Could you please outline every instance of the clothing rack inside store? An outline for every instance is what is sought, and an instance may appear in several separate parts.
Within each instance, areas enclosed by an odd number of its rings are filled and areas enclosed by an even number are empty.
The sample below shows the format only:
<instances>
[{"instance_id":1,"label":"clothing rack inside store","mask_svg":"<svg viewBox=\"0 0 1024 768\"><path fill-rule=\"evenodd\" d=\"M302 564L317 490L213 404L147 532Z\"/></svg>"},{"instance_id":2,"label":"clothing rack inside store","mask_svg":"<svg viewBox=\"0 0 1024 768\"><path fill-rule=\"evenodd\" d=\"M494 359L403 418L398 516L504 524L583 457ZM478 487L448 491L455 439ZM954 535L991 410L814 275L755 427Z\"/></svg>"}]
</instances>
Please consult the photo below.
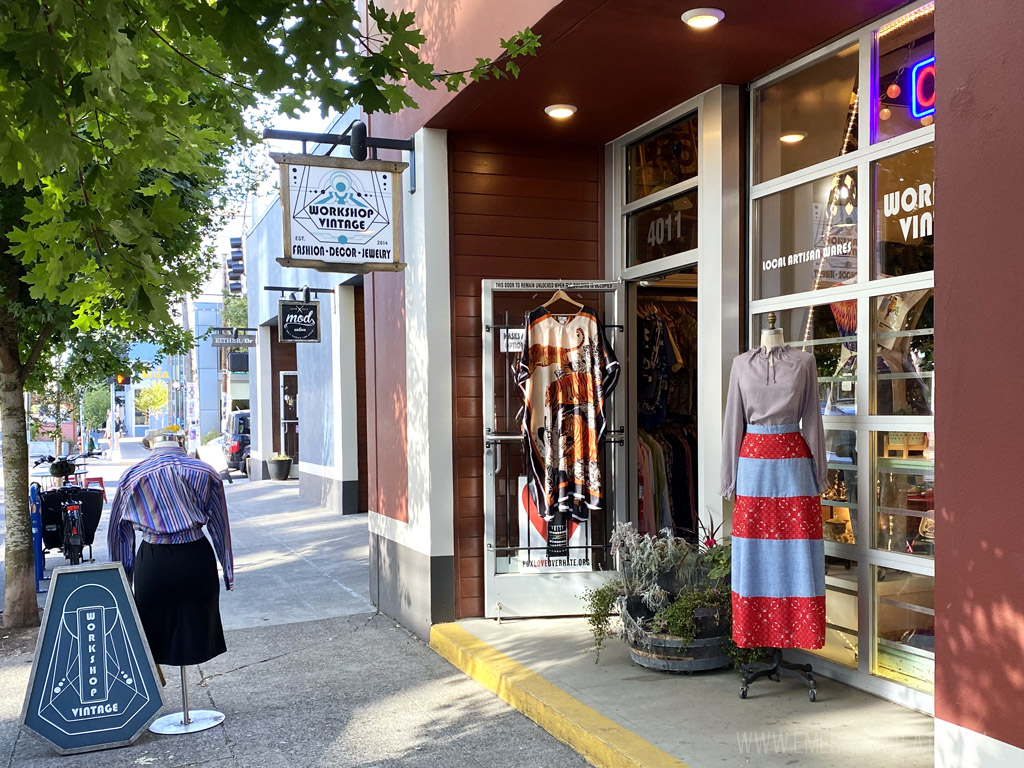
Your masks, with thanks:
<instances>
[{"instance_id":1,"label":"clothing rack inside store","mask_svg":"<svg viewBox=\"0 0 1024 768\"><path fill-rule=\"evenodd\" d=\"M686 302L695 303L699 300L694 296L664 295L656 295L638 294L637 299L638 303L649 301L662 302Z\"/></svg>"},{"instance_id":2,"label":"clothing rack inside store","mask_svg":"<svg viewBox=\"0 0 1024 768\"><path fill-rule=\"evenodd\" d=\"M524 328L523 323L518 323L514 324L492 324L485 326L485 331L490 332L495 329L516 329L516 330ZM604 329L614 329L620 332L624 332L624 325L605 325ZM576 313L572 313L561 315L554 313L550 313L556 317L572 317Z\"/></svg>"}]
</instances>

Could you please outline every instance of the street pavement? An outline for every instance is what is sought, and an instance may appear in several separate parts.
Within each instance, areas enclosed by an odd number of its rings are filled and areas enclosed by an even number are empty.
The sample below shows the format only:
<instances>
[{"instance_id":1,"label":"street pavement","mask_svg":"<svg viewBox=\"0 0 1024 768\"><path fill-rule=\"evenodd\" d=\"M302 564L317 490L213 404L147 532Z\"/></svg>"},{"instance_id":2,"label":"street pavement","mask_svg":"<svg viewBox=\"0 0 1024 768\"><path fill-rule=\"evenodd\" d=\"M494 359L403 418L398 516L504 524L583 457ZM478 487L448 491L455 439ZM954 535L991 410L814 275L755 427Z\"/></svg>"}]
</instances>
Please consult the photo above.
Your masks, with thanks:
<instances>
[{"instance_id":1,"label":"street pavement","mask_svg":"<svg viewBox=\"0 0 1024 768\"><path fill-rule=\"evenodd\" d=\"M227 717L222 727L185 736L159 736L146 731L132 747L60 758L45 742L18 727L34 651L36 631L0 631L0 766L15 768L98 766L207 766L221 768L324 766L432 768L586 766L584 759L450 665L395 622L375 612L368 595L368 548L365 516L342 517L299 500L296 483L250 483L236 473L227 488L236 571L236 590L220 595L228 652L206 663L187 668L191 707L221 710ZM146 454L136 442L124 441L121 463L96 462L112 499L117 477L130 463ZM165 713L181 709L179 670L166 668ZM106 514L96 537L95 560L106 562ZM46 565L63 565L58 553L52 553Z\"/></svg>"}]
</instances>

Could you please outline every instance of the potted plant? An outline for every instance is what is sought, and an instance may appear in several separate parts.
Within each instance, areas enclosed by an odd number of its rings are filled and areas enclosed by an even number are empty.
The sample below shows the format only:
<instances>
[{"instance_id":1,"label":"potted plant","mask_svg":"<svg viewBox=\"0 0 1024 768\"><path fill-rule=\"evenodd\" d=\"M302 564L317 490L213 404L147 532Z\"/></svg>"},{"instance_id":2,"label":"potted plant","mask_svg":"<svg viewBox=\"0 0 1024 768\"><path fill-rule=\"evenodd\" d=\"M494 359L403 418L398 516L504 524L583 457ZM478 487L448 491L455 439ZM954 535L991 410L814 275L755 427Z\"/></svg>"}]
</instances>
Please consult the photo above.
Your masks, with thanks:
<instances>
[{"instance_id":1,"label":"potted plant","mask_svg":"<svg viewBox=\"0 0 1024 768\"><path fill-rule=\"evenodd\" d=\"M274 453L268 460L268 473L271 480L285 480L289 477L292 461L291 457L282 453Z\"/></svg>"},{"instance_id":2,"label":"potted plant","mask_svg":"<svg viewBox=\"0 0 1024 768\"><path fill-rule=\"evenodd\" d=\"M731 546L716 540L714 531L705 531L699 547L664 531L657 537L638 534L631 524L619 524L612 535L612 552L619 554L629 567L616 574L603 586L585 595L597 658L605 640L617 636L629 644L632 661L648 668L672 672L693 672L746 663L763 657L763 651L738 648L731 639Z\"/></svg>"}]
</instances>

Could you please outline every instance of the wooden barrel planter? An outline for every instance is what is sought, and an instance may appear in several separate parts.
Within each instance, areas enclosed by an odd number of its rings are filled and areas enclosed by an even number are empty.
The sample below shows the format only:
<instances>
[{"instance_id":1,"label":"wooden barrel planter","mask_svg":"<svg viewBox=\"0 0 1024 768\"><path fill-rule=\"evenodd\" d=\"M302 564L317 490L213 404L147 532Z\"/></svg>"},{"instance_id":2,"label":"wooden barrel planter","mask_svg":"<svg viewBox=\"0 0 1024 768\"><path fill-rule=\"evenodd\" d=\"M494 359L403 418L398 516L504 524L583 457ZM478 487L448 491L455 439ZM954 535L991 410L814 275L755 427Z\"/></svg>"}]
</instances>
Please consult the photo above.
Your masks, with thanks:
<instances>
[{"instance_id":1,"label":"wooden barrel planter","mask_svg":"<svg viewBox=\"0 0 1024 768\"><path fill-rule=\"evenodd\" d=\"M697 608L694 612L698 627L697 637L687 643L681 637L659 634L650 634L645 642L629 642L631 659L636 663L647 668L674 673L687 673L717 669L732 665L732 660L727 651L728 636L723 628L718 626L717 613L714 608Z\"/></svg>"}]
</instances>

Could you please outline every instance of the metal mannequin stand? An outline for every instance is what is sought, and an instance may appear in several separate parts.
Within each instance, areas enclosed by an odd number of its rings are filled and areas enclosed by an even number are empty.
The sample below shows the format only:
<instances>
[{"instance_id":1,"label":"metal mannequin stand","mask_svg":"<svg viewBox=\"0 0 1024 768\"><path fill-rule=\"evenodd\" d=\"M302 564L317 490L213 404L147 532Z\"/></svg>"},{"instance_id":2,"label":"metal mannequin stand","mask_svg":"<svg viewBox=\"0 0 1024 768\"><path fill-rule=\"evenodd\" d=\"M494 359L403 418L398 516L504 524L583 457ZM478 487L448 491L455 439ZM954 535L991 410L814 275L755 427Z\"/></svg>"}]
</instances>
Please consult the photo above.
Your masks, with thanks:
<instances>
[{"instance_id":1,"label":"metal mannequin stand","mask_svg":"<svg viewBox=\"0 0 1024 768\"><path fill-rule=\"evenodd\" d=\"M181 666L181 681L183 708L181 712L174 713L163 716L154 721L149 730L154 733L170 735L186 734L205 730L221 724L226 717L223 713L213 710L195 710L190 712L188 701L186 673L186 666Z\"/></svg>"},{"instance_id":2,"label":"metal mannequin stand","mask_svg":"<svg viewBox=\"0 0 1024 768\"><path fill-rule=\"evenodd\" d=\"M808 695L811 702L816 702L816 686L810 664L794 664L783 661L781 649L775 647L772 651L772 659L770 663L753 663L741 665L741 680L740 699L747 699L749 684L760 678L765 677L779 683L783 674L800 680L808 686Z\"/></svg>"}]
</instances>

